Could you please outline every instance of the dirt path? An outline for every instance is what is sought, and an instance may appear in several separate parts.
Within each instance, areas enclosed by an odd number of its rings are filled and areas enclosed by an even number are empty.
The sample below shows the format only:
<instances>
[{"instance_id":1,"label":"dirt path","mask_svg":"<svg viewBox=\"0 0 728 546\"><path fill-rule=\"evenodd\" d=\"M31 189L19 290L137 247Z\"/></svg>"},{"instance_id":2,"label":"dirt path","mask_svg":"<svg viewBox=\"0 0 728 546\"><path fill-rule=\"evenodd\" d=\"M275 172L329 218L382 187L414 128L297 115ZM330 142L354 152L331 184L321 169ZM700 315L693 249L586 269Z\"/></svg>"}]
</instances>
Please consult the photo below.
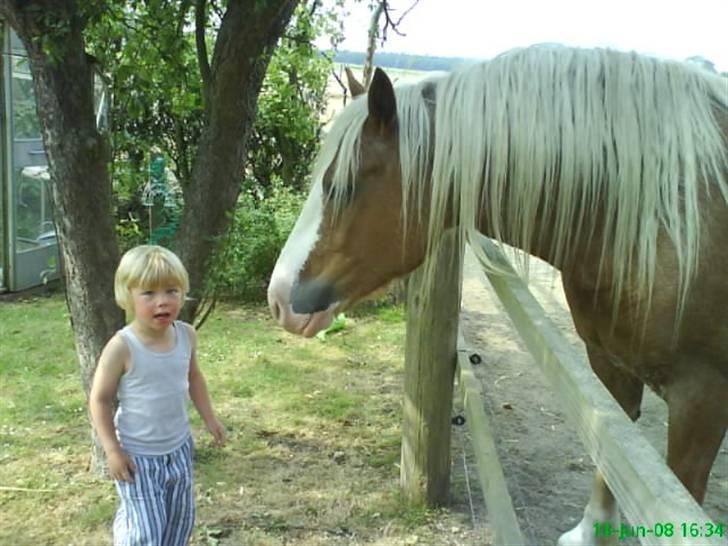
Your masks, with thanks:
<instances>
[{"instance_id":1,"label":"dirt path","mask_svg":"<svg viewBox=\"0 0 728 546\"><path fill-rule=\"evenodd\" d=\"M483 286L475 262L466 261L463 289L462 329L468 346L478 351L483 359L483 364L476 367L477 376L482 380L486 411L491 418L510 491L525 537L532 544L542 545L553 544L560 533L570 528L579 520L589 493L594 467L573 429L564 416L560 404L533 362L489 285ZM559 279L548 265L534 260L531 272L530 288L549 316L560 328L569 342L585 356L582 344L574 330ZM728 524L728 438L721 449L711 475L705 508L714 521ZM659 452L664 454L666 443L666 404L650 391L646 391L639 425L643 433Z\"/></svg>"}]
</instances>

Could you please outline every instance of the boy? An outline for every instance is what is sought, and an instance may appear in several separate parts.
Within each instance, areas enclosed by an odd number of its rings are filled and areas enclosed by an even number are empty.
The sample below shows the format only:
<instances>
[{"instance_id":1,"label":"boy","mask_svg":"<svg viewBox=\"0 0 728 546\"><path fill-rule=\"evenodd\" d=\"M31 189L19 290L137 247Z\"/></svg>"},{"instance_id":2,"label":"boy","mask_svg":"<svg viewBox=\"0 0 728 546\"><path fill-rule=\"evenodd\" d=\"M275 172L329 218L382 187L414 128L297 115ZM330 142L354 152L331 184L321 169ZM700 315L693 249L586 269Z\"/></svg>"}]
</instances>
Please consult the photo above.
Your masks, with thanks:
<instances>
[{"instance_id":1,"label":"boy","mask_svg":"<svg viewBox=\"0 0 728 546\"><path fill-rule=\"evenodd\" d=\"M177 256L165 248L153 245L142 245L129 250L122 258L115 274L115 299L120 308L133 314L132 322L113 336L102 352L95 374L90 396L90 412L101 443L106 453L109 470L121 500L114 523L114 545L185 546L191 537L195 515L192 469L192 442L187 413L187 399L191 399L218 446L224 445L225 431L213 412L204 377L198 366L196 356L197 337L193 326L177 320L189 287L188 274ZM118 399L118 408L113 415L114 398Z\"/></svg>"}]
</instances>

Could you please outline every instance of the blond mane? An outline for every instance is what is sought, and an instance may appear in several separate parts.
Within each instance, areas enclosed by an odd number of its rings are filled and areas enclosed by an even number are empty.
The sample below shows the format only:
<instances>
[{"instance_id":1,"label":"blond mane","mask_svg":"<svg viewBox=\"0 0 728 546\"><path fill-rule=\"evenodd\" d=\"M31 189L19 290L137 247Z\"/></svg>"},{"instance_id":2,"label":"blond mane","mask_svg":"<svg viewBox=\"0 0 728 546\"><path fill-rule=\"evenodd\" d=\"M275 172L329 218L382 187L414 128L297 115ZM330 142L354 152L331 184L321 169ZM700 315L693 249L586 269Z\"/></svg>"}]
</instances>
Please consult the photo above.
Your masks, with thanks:
<instances>
[{"instance_id":1,"label":"blond mane","mask_svg":"<svg viewBox=\"0 0 728 546\"><path fill-rule=\"evenodd\" d=\"M542 227L537 222L539 207L552 211L552 241L547 258L558 267L573 258L575 238L598 227L605 233L601 259L614 275L614 298L618 298L627 279L635 280L639 289L650 295L654 279L658 234L663 229L676 247L679 299L683 304L699 258L701 219L699 205L700 185L728 200L728 153L714 110L728 108L728 81L691 65L602 49L588 50L549 45L511 51L493 59L447 75L396 89L404 215L429 191L431 211L428 223L428 242L436 242L445 226L448 202L453 206L463 240L478 227L482 215L489 220L493 238L529 250ZM326 139L313 175L319 181L334 161L332 205L339 209L344 187L353 180L358 167L360 133L367 114L365 101L356 100L341 113ZM604 224L596 227L592 222L600 210Z\"/></svg>"}]
</instances>

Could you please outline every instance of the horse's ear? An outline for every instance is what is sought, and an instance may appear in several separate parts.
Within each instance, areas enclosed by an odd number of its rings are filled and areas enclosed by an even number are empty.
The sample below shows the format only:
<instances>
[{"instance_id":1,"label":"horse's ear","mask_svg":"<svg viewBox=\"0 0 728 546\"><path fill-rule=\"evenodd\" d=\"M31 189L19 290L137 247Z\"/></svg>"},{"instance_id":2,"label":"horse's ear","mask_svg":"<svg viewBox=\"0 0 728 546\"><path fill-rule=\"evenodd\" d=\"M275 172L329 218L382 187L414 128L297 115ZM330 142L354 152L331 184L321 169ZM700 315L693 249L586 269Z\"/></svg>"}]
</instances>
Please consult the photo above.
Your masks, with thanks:
<instances>
[{"instance_id":1,"label":"horse's ear","mask_svg":"<svg viewBox=\"0 0 728 546\"><path fill-rule=\"evenodd\" d=\"M369 117L378 122L384 127L391 127L396 121L396 101L393 86L389 78L383 70L376 68L368 92L368 107Z\"/></svg>"},{"instance_id":2,"label":"horse's ear","mask_svg":"<svg viewBox=\"0 0 728 546\"><path fill-rule=\"evenodd\" d=\"M355 77L348 65L345 69L349 90L353 98L355 98L366 93L366 89Z\"/></svg>"}]
</instances>

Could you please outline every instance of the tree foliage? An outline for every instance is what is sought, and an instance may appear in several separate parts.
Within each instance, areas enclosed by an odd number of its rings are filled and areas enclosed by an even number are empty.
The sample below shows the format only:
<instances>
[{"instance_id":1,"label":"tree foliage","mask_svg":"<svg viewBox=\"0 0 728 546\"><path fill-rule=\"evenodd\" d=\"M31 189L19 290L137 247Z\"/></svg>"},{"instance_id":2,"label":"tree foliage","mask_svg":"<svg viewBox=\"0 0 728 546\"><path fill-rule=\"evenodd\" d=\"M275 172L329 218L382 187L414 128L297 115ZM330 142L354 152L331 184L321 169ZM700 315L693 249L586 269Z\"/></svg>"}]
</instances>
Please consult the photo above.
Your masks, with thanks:
<instances>
[{"instance_id":1,"label":"tree foliage","mask_svg":"<svg viewBox=\"0 0 728 546\"><path fill-rule=\"evenodd\" d=\"M118 7L102 18L89 31L90 50L97 59L107 77L113 100L110 114L115 168L120 169L119 180L143 170L153 147L159 148L172 160L178 180L188 181L202 127L204 110L202 95L202 87L194 34L191 30L194 15L189 2L136 2L128 3L123 9ZM213 41L215 29L211 28L205 31Z\"/></svg>"},{"instance_id":2,"label":"tree foliage","mask_svg":"<svg viewBox=\"0 0 728 546\"><path fill-rule=\"evenodd\" d=\"M299 9L293 25L282 39L272 59L259 98L258 115L249 146L247 167L245 179L246 188L263 195L268 194L276 180L299 191L303 188L320 136L320 117L325 109L325 93L331 61L318 53L312 42L320 35L329 19L326 14L319 16L313 15L305 9Z\"/></svg>"},{"instance_id":3,"label":"tree foliage","mask_svg":"<svg viewBox=\"0 0 728 546\"><path fill-rule=\"evenodd\" d=\"M113 99L110 115L117 225L123 248L141 242L160 229L179 224L179 210L156 206L149 212L140 198L149 179L148 166L152 153L160 152L182 187L191 184L192 165L205 121L205 98L196 33L192 29L196 21L189 2L172 3L163 9L160 2L136 2L123 9L118 7L92 25L89 33L90 49L104 71ZM314 40L323 34L337 38L339 18L336 8L325 10L314 4L299 6L272 57L258 98L258 113L248 144L246 161L240 175L243 190L251 199L244 199L245 206L259 206L262 199L271 195L273 186L281 184L299 190L303 188L320 135L320 115L325 105L325 91L331 61L319 53L313 45ZM203 17L209 22L204 35L206 51L214 44L219 27L214 23L219 17L221 7L213 2L209 4Z\"/></svg>"}]
</instances>

